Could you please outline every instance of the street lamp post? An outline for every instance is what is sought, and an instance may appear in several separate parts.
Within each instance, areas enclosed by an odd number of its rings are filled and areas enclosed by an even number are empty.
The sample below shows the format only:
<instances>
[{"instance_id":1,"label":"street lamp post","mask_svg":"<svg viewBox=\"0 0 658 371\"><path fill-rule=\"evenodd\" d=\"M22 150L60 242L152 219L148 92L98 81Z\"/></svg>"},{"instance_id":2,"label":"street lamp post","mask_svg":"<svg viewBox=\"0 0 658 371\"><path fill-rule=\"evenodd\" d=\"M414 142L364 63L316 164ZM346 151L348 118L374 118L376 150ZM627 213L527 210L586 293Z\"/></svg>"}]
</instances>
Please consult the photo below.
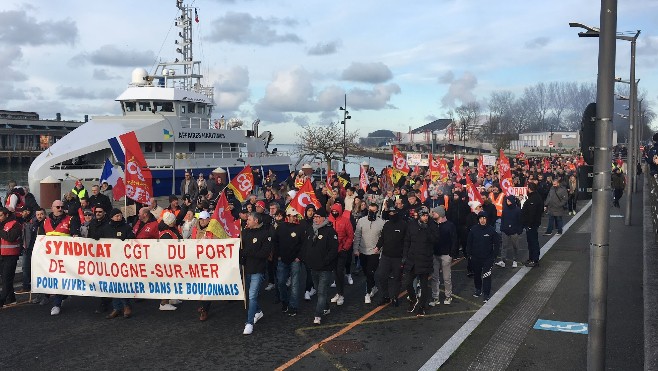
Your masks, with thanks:
<instances>
[{"instance_id":1,"label":"street lamp post","mask_svg":"<svg viewBox=\"0 0 658 371\"><path fill-rule=\"evenodd\" d=\"M614 73L615 67L617 16L617 0L602 0L600 12L601 30L571 22L569 26L583 28L588 32L581 32L578 36L600 36L599 43L596 112L592 198L592 209L591 213L592 227L590 242L590 265L588 322L589 328L587 354L587 370L604 370L606 354L607 281L608 271L610 208L609 197L611 181L612 120L614 96Z\"/></svg>"},{"instance_id":2,"label":"street lamp post","mask_svg":"<svg viewBox=\"0 0 658 371\"><path fill-rule=\"evenodd\" d=\"M342 167L342 171L345 172L346 164L347 151L346 134L346 121L351 118L347 109L346 93L345 96L345 101L344 106L339 107L339 110L343 111L343 121L342 119L341 123L343 126L343 154Z\"/></svg>"},{"instance_id":3,"label":"street lamp post","mask_svg":"<svg viewBox=\"0 0 658 371\"><path fill-rule=\"evenodd\" d=\"M163 117L167 122L170 125L172 132L171 134L173 139L173 147L172 149L173 153L172 176L172 189L171 194L175 194L176 188L176 181L175 177L176 169L176 136L173 125L169 119L166 116L159 112L153 111L153 113L156 113Z\"/></svg>"}]
</instances>

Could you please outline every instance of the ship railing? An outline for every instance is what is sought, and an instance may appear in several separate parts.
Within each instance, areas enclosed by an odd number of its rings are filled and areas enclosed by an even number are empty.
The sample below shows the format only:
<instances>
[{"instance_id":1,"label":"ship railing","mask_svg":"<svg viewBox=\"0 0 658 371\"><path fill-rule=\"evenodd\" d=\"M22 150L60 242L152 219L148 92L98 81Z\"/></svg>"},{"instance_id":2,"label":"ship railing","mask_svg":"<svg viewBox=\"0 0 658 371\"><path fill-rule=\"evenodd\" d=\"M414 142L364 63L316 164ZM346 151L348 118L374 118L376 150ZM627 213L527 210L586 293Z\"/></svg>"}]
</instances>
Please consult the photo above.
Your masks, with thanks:
<instances>
[{"instance_id":1,"label":"ship railing","mask_svg":"<svg viewBox=\"0 0 658 371\"><path fill-rule=\"evenodd\" d=\"M206 118L194 117L188 118L181 118L181 127L187 129L211 129L218 130L216 129L233 130L240 130L240 128L233 128L227 126L225 120L217 119L214 120Z\"/></svg>"},{"instance_id":2,"label":"ship railing","mask_svg":"<svg viewBox=\"0 0 658 371\"><path fill-rule=\"evenodd\" d=\"M194 152L184 153L180 152L176 153L176 159L212 159L235 158L261 158L277 156L288 156L289 152L282 151L274 153L236 152L238 151L225 151L221 152ZM172 159L172 154L163 152L148 152L144 154L145 159L154 160L168 160Z\"/></svg>"}]
</instances>

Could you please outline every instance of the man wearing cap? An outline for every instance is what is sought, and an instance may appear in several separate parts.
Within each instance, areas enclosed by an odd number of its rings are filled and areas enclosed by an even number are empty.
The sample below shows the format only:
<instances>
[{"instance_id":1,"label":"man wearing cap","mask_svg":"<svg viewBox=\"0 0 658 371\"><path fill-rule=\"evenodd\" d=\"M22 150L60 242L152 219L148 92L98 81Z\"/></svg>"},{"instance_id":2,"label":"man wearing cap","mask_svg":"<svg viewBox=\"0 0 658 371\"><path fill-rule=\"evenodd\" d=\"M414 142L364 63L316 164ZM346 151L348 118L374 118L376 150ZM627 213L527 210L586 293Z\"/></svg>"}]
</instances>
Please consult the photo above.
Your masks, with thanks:
<instances>
[{"instance_id":1,"label":"man wearing cap","mask_svg":"<svg viewBox=\"0 0 658 371\"><path fill-rule=\"evenodd\" d=\"M338 250L337 263L335 271L335 283L337 287L337 294L331 300L332 303L337 303L337 305L343 305L344 301L344 294L345 280L347 279L346 270L346 264L351 262L353 254L351 252L352 246L354 239L354 230L351 223L350 217L351 213L347 211L344 212L341 204L336 203L331 206L331 212L329 219L333 226L338 236Z\"/></svg>"},{"instance_id":2,"label":"man wearing cap","mask_svg":"<svg viewBox=\"0 0 658 371\"><path fill-rule=\"evenodd\" d=\"M433 270L433 246L439 238L439 230L437 224L430 222L429 210L423 206L419 211L418 216L418 220L409 221L407 232L405 237L403 255L403 268L404 274L403 287L406 287L410 304L408 311L410 313L416 313L417 316L424 316L429 300L429 296L430 289L428 285L429 277ZM419 280L422 295L419 299L413 285L415 278Z\"/></svg>"},{"instance_id":3,"label":"man wearing cap","mask_svg":"<svg viewBox=\"0 0 658 371\"><path fill-rule=\"evenodd\" d=\"M446 218L446 211L442 205L432 209L432 219L438 224L440 239L434 244L433 271L431 282L432 290L432 300L428 305L435 306L440 303L440 273L441 271L444 283L445 300L444 304L449 305L452 301L452 292L451 269L453 259L457 257L458 253L458 239L456 226Z\"/></svg>"},{"instance_id":4,"label":"man wearing cap","mask_svg":"<svg viewBox=\"0 0 658 371\"><path fill-rule=\"evenodd\" d=\"M244 269L245 289L248 294L249 299L248 304L247 319L243 333L245 335L250 335L253 331L253 327L264 315L258 303L258 296L260 287L264 280L267 258L269 257L272 250L271 238L268 230L264 226L262 216L264 214L252 213L248 216L246 227L242 232L242 239L240 253L240 259Z\"/></svg>"},{"instance_id":5,"label":"man wearing cap","mask_svg":"<svg viewBox=\"0 0 658 371\"><path fill-rule=\"evenodd\" d=\"M307 233L302 252L303 260L311 270L314 285L317 289L318 299L315 311L315 315L313 323L317 325L321 324L321 317L330 313L330 310L327 305L329 287L332 281L334 271L338 252L338 237L333 227L327 218L327 214L325 208L320 208L314 213L312 228Z\"/></svg>"},{"instance_id":6,"label":"man wearing cap","mask_svg":"<svg viewBox=\"0 0 658 371\"><path fill-rule=\"evenodd\" d=\"M135 237L130 226L126 222L121 211L114 207L109 214L110 219L106 228L104 228L104 233L103 238L123 240L130 239ZM113 298L112 303L113 311L105 318L109 319L113 319L123 314L123 318L130 318L132 311L131 304L128 298Z\"/></svg>"},{"instance_id":7,"label":"man wearing cap","mask_svg":"<svg viewBox=\"0 0 658 371\"><path fill-rule=\"evenodd\" d=\"M371 303L372 296L374 296L378 290L375 284L375 274L379 261L379 256L380 252L377 246L385 221L378 216L378 203L371 203L368 208L368 214L357 221L354 236L354 254L358 256L366 278L366 292L364 302L367 304Z\"/></svg>"},{"instance_id":8,"label":"man wearing cap","mask_svg":"<svg viewBox=\"0 0 658 371\"><path fill-rule=\"evenodd\" d=\"M491 292L491 277L493 264L500 251L500 235L496 232L494 227L490 226L487 222L487 213L483 211L479 211L477 215L478 219L478 224L472 227L469 233L467 243L467 250L474 276L475 291L473 297L479 297L483 295L485 304L489 300Z\"/></svg>"},{"instance_id":9,"label":"man wearing cap","mask_svg":"<svg viewBox=\"0 0 658 371\"><path fill-rule=\"evenodd\" d=\"M301 251L304 241L304 232L303 227L298 222L294 209L290 208L286 213L281 210L276 211L275 219L282 219L277 221L277 227L272 233L273 260L277 263L277 277L279 297L282 304L282 311L290 316L296 316L299 307L301 270ZM288 294L288 288L286 284L290 278L290 294Z\"/></svg>"},{"instance_id":10,"label":"man wearing cap","mask_svg":"<svg viewBox=\"0 0 658 371\"><path fill-rule=\"evenodd\" d=\"M76 180L75 184L71 191L73 193L78 197L78 199L82 198L87 196L87 191L81 181L82 180Z\"/></svg>"},{"instance_id":11,"label":"man wearing cap","mask_svg":"<svg viewBox=\"0 0 658 371\"><path fill-rule=\"evenodd\" d=\"M208 227L210 223L211 217L210 213L207 211L203 211L199 213L197 225L192 228L191 239L219 239L223 237L215 235L213 231L209 230ZM201 301L201 305L198 309L199 315L200 313L199 320L202 321L207 321L209 309L212 302L210 301Z\"/></svg>"},{"instance_id":12,"label":"man wearing cap","mask_svg":"<svg viewBox=\"0 0 658 371\"><path fill-rule=\"evenodd\" d=\"M192 200L196 200L199 193L199 189L198 186L197 181L193 179L191 174L189 171L185 171L184 179L181 181L180 190L180 195L189 195Z\"/></svg>"},{"instance_id":13,"label":"man wearing cap","mask_svg":"<svg viewBox=\"0 0 658 371\"><path fill-rule=\"evenodd\" d=\"M378 267L375 275L377 286L381 288L382 294L382 299L379 304L384 305L392 302L394 306L398 306L398 296L400 291L402 264L402 260L404 241L408 226L407 221L403 218L399 209L393 206L385 210L387 218L376 246L381 253Z\"/></svg>"}]
</instances>

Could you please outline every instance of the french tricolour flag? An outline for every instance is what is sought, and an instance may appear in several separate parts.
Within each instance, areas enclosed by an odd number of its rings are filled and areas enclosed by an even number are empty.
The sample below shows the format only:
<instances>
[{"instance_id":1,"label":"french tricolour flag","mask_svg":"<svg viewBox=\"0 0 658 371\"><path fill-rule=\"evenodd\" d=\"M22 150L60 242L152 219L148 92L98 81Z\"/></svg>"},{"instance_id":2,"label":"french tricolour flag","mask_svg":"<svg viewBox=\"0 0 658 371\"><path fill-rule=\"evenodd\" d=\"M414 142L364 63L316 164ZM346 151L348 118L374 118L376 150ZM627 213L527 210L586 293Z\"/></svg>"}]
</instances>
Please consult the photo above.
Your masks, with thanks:
<instances>
[{"instance_id":1,"label":"french tricolour flag","mask_svg":"<svg viewBox=\"0 0 658 371\"><path fill-rule=\"evenodd\" d=\"M106 159L100 179L101 184L106 180L112 187L113 195L113 199L116 201L125 195L125 187L122 176L122 171L114 167L111 163L109 159Z\"/></svg>"}]
</instances>

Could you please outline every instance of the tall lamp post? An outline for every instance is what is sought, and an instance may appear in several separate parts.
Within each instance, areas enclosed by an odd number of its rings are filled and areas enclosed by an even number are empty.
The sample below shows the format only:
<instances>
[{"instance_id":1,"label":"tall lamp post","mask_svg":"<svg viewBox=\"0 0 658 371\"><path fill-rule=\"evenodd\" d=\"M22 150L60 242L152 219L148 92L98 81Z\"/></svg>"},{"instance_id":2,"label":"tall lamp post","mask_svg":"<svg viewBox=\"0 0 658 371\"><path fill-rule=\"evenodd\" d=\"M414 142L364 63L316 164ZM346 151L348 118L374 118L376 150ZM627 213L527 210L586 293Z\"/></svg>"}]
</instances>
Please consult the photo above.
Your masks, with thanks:
<instances>
[{"instance_id":1,"label":"tall lamp post","mask_svg":"<svg viewBox=\"0 0 658 371\"><path fill-rule=\"evenodd\" d=\"M172 189L171 194L175 194L176 192L176 181L175 177L176 169L176 137L173 125L169 119L166 116L159 112L157 112L153 110L152 112L158 114L164 118L170 126L171 130L171 134L173 139L173 145L172 152L173 150L172 183Z\"/></svg>"},{"instance_id":2,"label":"tall lamp post","mask_svg":"<svg viewBox=\"0 0 658 371\"><path fill-rule=\"evenodd\" d=\"M343 126L343 154L342 167L342 171L345 172L346 166L347 149L346 136L346 121L351 118L347 109L346 93L345 95L345 99L344 106L339 107L339 110L343 111L343 121L342 119L341 123Z\"/></svg>"},{"instance_id":3,"label":"tall lamp post","mask_svg":"<svg viewBox=\"0 0 658 371\"><path fill-rule=\"evenodd\" d=\"M611 185L611 171L612 123L614 95L614 80L616 45L617 13L617 0L601 0L600 18L601 30L578 23L569 23L570 27L583 28L587 31L578 33L582 37L599 37L599 43L595 129L594 162L592 194L592 228L590 240L590 264L588 320L589 328L587 352L587 370L605 370L606 346L607 298L609 241L610 209L609 197Z\"/></svg>"}]
</instances>

